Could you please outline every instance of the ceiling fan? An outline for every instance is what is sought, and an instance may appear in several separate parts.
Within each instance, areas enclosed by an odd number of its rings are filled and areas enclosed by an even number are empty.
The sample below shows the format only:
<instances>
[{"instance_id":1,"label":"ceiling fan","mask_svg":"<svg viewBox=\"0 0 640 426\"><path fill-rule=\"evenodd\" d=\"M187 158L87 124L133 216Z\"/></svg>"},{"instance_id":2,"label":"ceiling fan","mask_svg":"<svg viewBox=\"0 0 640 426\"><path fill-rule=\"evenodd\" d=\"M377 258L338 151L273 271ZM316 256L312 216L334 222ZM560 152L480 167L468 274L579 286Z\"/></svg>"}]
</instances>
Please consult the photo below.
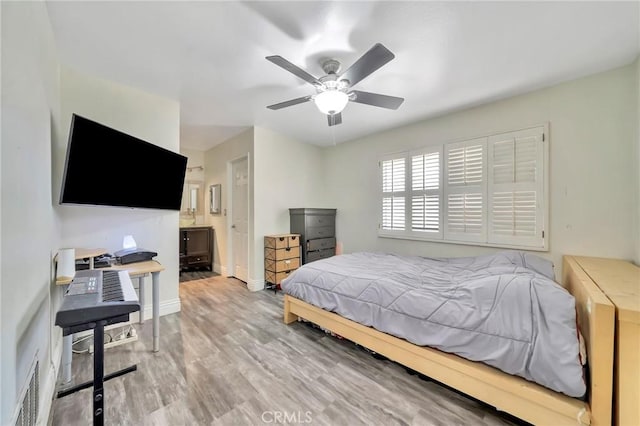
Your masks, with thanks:
<instances>
[{"instance_id":1,"label":"ceiling fan","mask_svg":"<svg viewBox=\"0 0 640 426\"><path fill-rule=\"evenodd\" d=\"M276 110L310 101L314 101L317 108L323 113L327 115L329 127L343 123L341 113L349 101L364 104L395 110L403 103L403 98L355 90L351 90L356 84L393 59L395 55L381 44L377 43L342 74L338 75L341 66L340 62L334 59L325 60L321 65L326 75L320 78L316 78L302 69L278 55L265 57L271 62L281 67L314 86L316 90L315 94L302 97L267 106L270 110Z\"/></svg>"}]
</instances>

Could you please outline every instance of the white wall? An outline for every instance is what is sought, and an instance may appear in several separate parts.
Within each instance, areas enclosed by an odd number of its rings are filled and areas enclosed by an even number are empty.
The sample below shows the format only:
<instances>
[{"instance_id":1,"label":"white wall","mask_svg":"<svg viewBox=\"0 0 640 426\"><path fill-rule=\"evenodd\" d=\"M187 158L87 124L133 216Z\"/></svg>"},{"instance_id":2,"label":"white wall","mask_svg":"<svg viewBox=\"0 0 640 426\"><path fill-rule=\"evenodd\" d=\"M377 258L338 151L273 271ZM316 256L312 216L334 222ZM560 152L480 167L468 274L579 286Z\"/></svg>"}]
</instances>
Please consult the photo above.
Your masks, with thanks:
<instances>
[{"instance_id":1,"label":"white wall","mask_svg":"<svg viewBox=\"0 0 640 426\"><path fill-rule=\"evenodd\" d=\"M635 75L636 85L636 93L637 97L636 108L636 114L635 118L636 122L636 136L637 140L636 145L636 153L635 157L636 161L635 167L636 173L636 186L635 190L636 208L635 220L636 228L636 232L635 263L640 266L640 55L635 63L636 77Z\"/></svg>"},{"instance_id":2,"label":"white wall","mask_svg":"<svg viewBox=\"0 0 640 426\"><path fill-rule=\"evenodd\" d=\"M637 210L633 191L637 165L634 149L637 123L637 92L634 80L638 78L634 65L561 84L557 86L409 125L346 143L327 149L326 166L328 197L337 209L337 238L343 242L345 252L372 250L432 256L464 256L493 252L497 249L458 245L377 238L379 199L377 158L382 154L464 138L517 129L546 122L550 122L550 252L545 255L553 260L559 272L563 254L575 254L630 259L634 258L633 216Z\"/></svg>"},{"instance_id":3,"label":"white wall","mask_svg":"<svg viewBox=\"0 0 640 426\"><path fill-rule=\"evenodd\" d=\"M229 208L230 199L228 199L230 183L227 179L227 163L248 155L250 159L249 163L250 169L253 163L254 137L254 130L251 128L205 152L204 156L205 178L205 204L207 208L205 212L205 223L214 227L214 270L223 275L230 275L233 271L227 271L228 257L227 253L228 239L230 234L226 213ZM221 201L222 215L212 215L207 212L210 201L208 187L214 184L221 184ZM253 202L252 193L250 189L250 207ZM250 179L249 186L253 187L253 179ZM252 239L251 228L250 229L250 239ZM254 171L250 170L251 177Z\"/></svg>"},{"instance_id":4,"label":"white wall","mask_svg":"<svg viewBox=\"0 0 640 426\"><path fill-rule=\"evenodd\" d=\"M1 334L0 345L0 425L13 424L22 391L36 352L40 363L41 415L46 418L54 389L59 352L55 350L56 342L51 339L60 332L54 332L52 316L56 308L52 306L51 296L57 298L59 291L52 283L52 257L59 244L59 227L54 210L51 193L51 164L52 138L60 109L58 67L53 37L45 4L37 2L2 2L0 6L2 27L1 36L2 77L1 178L0 312Z\"/></svg>"},{"instance_id":5,"label":"white wall","mask_svg":"<svg viewBox=\"0 0 640 426\"><path fill-rule=\"evenodd\" d=\"M290 232L289 208L334 208L333 204L327 204L325 189L325 181L326 175L323 150L315 145L305 144L266 128L255 127L255 236L253 247L256 254L254 261L254 280L256 288L264 288L264 235Z\"/></svg>"},{"instance_id":6,"label":"white wall","mask_svg":"<svg viewBox=\"0 0 640 426\"><path fill-rule=\"evenodd\" d=\"M69 128L73 112L175 152L179 152L179 106L178 102L128 87L85 75L63 67L61 73L61 95L62 115L61 136L54 152L55 196L57 201L63 170ZM105 247L111 252L121 249L123 235L132 234L139 246L158 252L157 260L166 268L160 275L160 311L162 315L181 310L178 292L178 270L179 256L178 239L179 213L171 211L109 207L75 206L56 206L61 218L61 244L66 247ZM114 167L113 176L95 176L96 183L111 184L116 181L126 179L126 171ZM151 311L151 299L149 296L146 311L149 319ZM147 294L151 294L151 279L146 279Z\"/></svg>"},{"instance_id":7,"label":"white wall","mask_svg":"<svg viewBox=\"0 0 640 426\"><path fill-rule=\"evenodd\" d=\"M326 204L324 155L322 149L314 145L304 144L266 128L255 127L205 152L205 184L206 188L213 184L222 183L222 215L208 215L207 222L215 228L214 261L214 268L225 276L233 272L227 271L229 227L226 215L230 200L228 198L227 163L249 153L250 157L250 212L248 288L254 291L264 288L264 235L289 232L289 208L308 207L331 207ZM205 204L209 203L209 195L207 190Z\"/></svg>"}]
</instances>

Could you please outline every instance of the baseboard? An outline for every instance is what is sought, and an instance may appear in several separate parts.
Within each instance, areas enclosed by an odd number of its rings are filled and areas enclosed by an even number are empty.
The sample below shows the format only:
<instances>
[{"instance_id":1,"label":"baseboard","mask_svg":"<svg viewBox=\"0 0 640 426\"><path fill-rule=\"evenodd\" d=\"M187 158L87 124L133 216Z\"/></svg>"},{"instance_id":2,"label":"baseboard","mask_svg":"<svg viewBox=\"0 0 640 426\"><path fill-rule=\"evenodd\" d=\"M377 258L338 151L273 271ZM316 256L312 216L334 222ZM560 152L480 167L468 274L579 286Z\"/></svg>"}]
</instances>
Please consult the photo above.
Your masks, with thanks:
<instances>
[{"instance_id":1,"label":"baseboard","mask_svg":"<svg viewBox=\"0 0 640 426\"><path fill-rule=\"evenodd\" d=\"M57 379L62 357L62 340L60 338L53 351L51 363L48 367L46 374L46 380L42 387L40 398L39 415L35 425L44 426L48 424L56 389L57 385Z\"/></svg>"},{"instance_id":2,"label":"baseboard","mask_svg":"<svg viewBox=\"0 0 640 426\"><path fill-rule=\"evenodd\" d=\"M181 308L181 303L179 298L171 299L172 300L161 301L159 308L160 316L164 316L178 312L180 312ZM150 304L145 304L144 311L144 316L145 320L152 320L152 304L148 303ZM136 312L130 315L130 318L133 323L139 322L139 313Z\"/></svg>"},{"instance_id":3,"label":"baseboard","mask_svg":"<svg viewBox=\"0 0 640 426\"><path fill-rule=\"evenodd\" d=\"M251 292L259 291L263 290L265 286L265 282L264 279L250 279L247 283L247 287Z\"/></svg>"},{"instance_id":4,"label":"baseboard","mask_svg":"<svg viewBox=\"0 0 640 426\"><path fill-rule=\"evenodd\" d=\"M217 273L223 276L226 276L226 272L227 268L219 264L215 264L214 262L213 267L213 272Z\"/></svg>"},{"instance_id":5,"label":"baseboard","mask_svg":"<svg viewBox=\"0 0 640 426\"><path fill-rule=\"evenodd\" d=\"M59 368L60 359L58 362L58 369L51 365L50 364L46 377L46 381L43 386L40 397L40 402L38 410L38 417L36 423L37 426L47 426L50 415L55 394L57 379L57 372Z\"/></svg>"},{"instance_id":6,"label":"baseboard","mask_svg":"<svg viewBox=\"0 0 640 426\"><path fill-rule=\"evenodd\" d=\"M160 317L178 312L181 310L181 303L179 298L174 299L161 302L159 307ZM126 326L129 324L134 325L139 323L139 312L131 313L129 323L116 324L111 328L117 328L122 326ZM151 321L153 316L152 304L146 304L144 308L144 315L145 321ZM79 333L75 333L74 336L76 339L82 337L90 335L93 333L90 329Z\"/></svg>"}]
</instances>

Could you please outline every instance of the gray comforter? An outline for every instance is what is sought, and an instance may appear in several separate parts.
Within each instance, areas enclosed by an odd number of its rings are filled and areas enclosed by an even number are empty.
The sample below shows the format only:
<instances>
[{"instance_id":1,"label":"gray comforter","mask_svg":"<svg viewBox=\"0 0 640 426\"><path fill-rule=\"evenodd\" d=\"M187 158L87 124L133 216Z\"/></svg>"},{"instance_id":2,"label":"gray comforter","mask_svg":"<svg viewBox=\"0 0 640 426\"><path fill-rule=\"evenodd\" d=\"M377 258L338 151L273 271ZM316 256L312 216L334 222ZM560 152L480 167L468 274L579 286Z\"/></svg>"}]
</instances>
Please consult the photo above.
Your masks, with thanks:
<instances>
[{"instance_id":1,"label":"gray comforter","mask_svg":"<svg viewBox=\"0 0 640 426\"><path fill-rule=\"evenodd\" d=\"M517 375L573 397L582 397L586 390L579 358L579 346L576 329L575 300L569 293L554 281L552 264L542 258L519 252L503 252L493 255L468 258L439 259L371 253L359 253L337 256L304 265L282 282L282 289L290 295L359 323L419 345L428 346L475 361L480 361L511 374Z\"/></svg>"}]
</instances>

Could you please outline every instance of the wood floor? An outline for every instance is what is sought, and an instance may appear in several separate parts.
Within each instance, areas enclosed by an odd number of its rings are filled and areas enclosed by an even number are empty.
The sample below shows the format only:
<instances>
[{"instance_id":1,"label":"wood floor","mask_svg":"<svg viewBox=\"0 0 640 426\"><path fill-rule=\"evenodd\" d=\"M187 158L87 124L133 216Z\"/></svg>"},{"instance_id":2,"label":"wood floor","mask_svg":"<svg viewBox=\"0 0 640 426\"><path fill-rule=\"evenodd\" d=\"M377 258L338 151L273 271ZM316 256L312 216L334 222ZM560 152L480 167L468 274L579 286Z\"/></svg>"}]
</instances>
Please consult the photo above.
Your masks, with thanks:
<instances>
[{"instance_id":1,"label":"wood floor","mask_svg":"<svg viewBox=\"0 0 640 426\"><path fill-rule=\"evenodd\" d=\"M371 425L508 425L512 422L492 409L436 384L408 374L402 367L387 360L378 360L356 345L330 336L304 323L297 323L287 326L282 323L282 292L275 295L273 291L249 292L244 284L236 280L218 276L179 284L183 312L161 317L161 351L152 353L151 321L137 327L139 341L105 350L105 374L137 362L138 371L105 383L105 425L248 425L271 424ZM50 421L54 425L91 424L91 388L54 401ZM74 382L92 379L92 356L78 354L73 359Z\"/></svg>"},{"instance_id":2,"label":"wood floor","mask_svg":"<svg viewBox=\"0 0 640 426\"><path fill-rule=\"evenodd\" d=\"M196 270L188 270L180 273L179 280L180 283L207 278L209 278L220 275L212 271L209 271L205 269L198 269Z\"/></svg>"}]
</instances>

